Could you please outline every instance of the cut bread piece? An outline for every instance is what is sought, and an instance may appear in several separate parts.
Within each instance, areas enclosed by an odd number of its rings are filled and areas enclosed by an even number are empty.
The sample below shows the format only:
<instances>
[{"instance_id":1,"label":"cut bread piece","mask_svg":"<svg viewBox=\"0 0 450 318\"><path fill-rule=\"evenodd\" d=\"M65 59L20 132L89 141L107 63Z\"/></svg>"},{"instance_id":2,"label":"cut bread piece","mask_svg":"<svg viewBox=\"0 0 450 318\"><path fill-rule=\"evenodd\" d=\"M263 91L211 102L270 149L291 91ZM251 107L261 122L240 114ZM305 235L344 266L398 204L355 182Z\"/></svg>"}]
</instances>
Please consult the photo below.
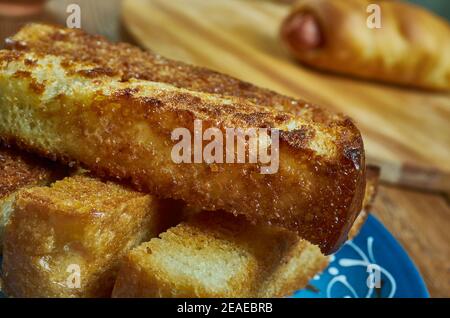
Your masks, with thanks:
<instances>
[{"instance_id":1,"label":"cut bread piece","mask_svg":"<svg viewBox=\"0 0 450 318\"><path fill-rule=\"evenodd\" d=\"M113 297L257 297L261 283L279 263L290 250L297 255L305 253L304 261L311 262L309 268L305 268L305 276L309 277L321 269L326 263L326 257L322 255L318 247L300 239L294 234L282 229L252 225L244 219L222 212L203 212L196 215L189 221L170 229L159 238L143 244L129 253L125 259L118 276L113 293Z\"/></svg>"},{"instance_id":2,"label":"cut bread piece","mask_svg":"<svg viewBox=\"0 0 450 318\"><path fill-rule=\"evenodd\" d=\"M296 243L284 254L273 269L260 283L256 296L263 298L284 297L292 295L294 292L307 286L308 282L317 274L323 271L328 265L328 257L319 252L316 246L302 239L298 239Z\"/></svg>"},{"instance_id":3,"label":"cut bread piece","mask_svg":"<svg viewBox=\"0 0 450 318\"><path fill-rule=\"evenodd\" d=\"M9 41L10 50L0 50L0 137L5 143L15 144L43 155L61 160L78 162L97 175L131 181L138 189L166 198L181 199L192 205L205 210L224 210L231 213L244 215L248 220L264 224L274 224L298 233L301 237L320 246L324 253L334 252L347 238L348 232L361 208L365 182L364 148L360 132L347 117L316 111L307 105L298 106L304 111L289 111L262 98L245 99L227 94L227 90L218 94L202 89L161 81L145 76L152 73L152 67L159 68L158 73L172 72L171 80L178 74L174 63L160 65L148 55L124 44L111 44L101 38L89 36L80 31L41 25L30 25ZM226 128L239 129L271 129L279 133L279 147L271 149L273 167L272 174L262 174L262 168L270 165L259 162L225 163L225 156L214 157L214 165L200 159L200 163L177 163L172 156L176 142L171 137L175 129L182 127L188 136L198 135L194 130L194 120L201 121L204 128L215 128L218 135L226 136ZM187 67L193 75L199 83L201 71ZM236 162L237 155L234 149L227 154ZM205 70L203 81L208 81L212 73ZM227 83L227 77L218 77L219 82ZM246 86L250 91L259 92L255 87ZM51 45L35 45L48 40Z\"/></svg>"},{"instance_id":4,"label":"cut bread piece","mask_svg":"<svg viewBox=\"0 0 450 318\"><path fill-rule=\"evenodd\" d=\"M105 182L85 176L75 176L56 182L50 187L36 187L19 191L12 206L12 214L6 226L5 233L3 267L4 290L8 296L19 297L109 297L112 289L120 260L130 249L151 238L178 222L177 216L179 208L171 209L171 202L165 202L113 183Z\"/></svg>"},{"instance_id":5,"label":"cut bread piece","mask_svg":"<svg viewBox=\"0 0 450 318\"><path fill-rule=\"evenodd\" d=\"M253 225L241 218L236 218L223 212L200 212L195 208L184 208L184 214L189 220L134 249L126 257L119 272L112 297L282 297L290 295L297 290L305 287L312 277L323 270L328 265L328 258L314 245L285 230L274 227ZM370 172L368 180L365 203L371 203L376 192L378 177L373 168L369 167ZM362 217L354 226L351 232L356 234L366 219ZM369 211L367 205L364 210Z\"/></svg>"},{"instance_id":6,"label":"cut bread piece","mask_svg":"<svg viewBox=\"0 0 450 318\"><path fill-rule=\"evenodd\" d=\"M52 162L35 158L29 154L9 148L4 147L0 145L0 255L2 252L4 227L10 215L11 210L11 206L17 191L23 188L46 185L54 181L62 178L70 172L66 169Z\"/></svg>"}]
</instances>

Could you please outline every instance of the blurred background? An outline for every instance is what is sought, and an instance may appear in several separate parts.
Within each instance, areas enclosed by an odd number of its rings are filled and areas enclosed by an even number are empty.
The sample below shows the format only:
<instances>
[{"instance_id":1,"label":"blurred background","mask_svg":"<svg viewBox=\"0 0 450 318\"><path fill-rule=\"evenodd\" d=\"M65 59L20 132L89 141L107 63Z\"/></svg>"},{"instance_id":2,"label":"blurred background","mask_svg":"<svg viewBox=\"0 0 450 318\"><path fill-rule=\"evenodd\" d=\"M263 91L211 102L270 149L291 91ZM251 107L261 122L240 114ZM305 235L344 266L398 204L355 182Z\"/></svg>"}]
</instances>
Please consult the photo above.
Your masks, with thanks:
<instances>
[{"instance_id":1,"label":"blurred background","mask_svg":"<svg viewBox=\"0 0 450 318\"><path fill-rule=\"evenodd\" d=\"M298 97L348 115L353 118L363 134L368 162L381 166L383 183L372 211L399 240L417 264L425 279L432 296L450 297L450 210L449 205L450 179L450 95L445 93L437 93L361 80L317 71L300 64L285 50L278 36L281 22L289 13L291 0L49 0L0 0L0 47L5 38L15 33L26 22L46 22L65 25L68 17L67 6L73 3L79 4L81 11L81 28L90 33L103 35L112 41L125 41L174 59L214 69L291 96ZM409 0L433 11L437 14L450 20L450 0Z\"/></svg>"},{"instance_id":2,"label":"blurred background","mask_svg":"<svg viewBox=\"0 0 450 318\"><path fill-rule=\"evenodd\" d=\"M431 10L437 14L440 15L448 20L450 20L450 1L446 0L408 0L409 2L414 3L418 5L420 5Z\"/></svg>"},{"instance_id":3,"label":"blurred background","mask_svg":"<svg viewBox=\"0 0 450 318\"><path fill-rule=\"evenodd\" d=\"M65 7L71 3L78 3L83 4L83 7L88 7L92 5L91 9L97 6L94 4L89 4L90 0L76 0L72 1L60 0L61 4L56 4L57 0L0 0L0 19L3 25L0 25L0 36L2 36L14 28L15 25L25 22L34 17L35 18L41 19L46 2L51 2L50 6L47 3L47 9L45 13L44 20L51 20L55 22L61 22L62 18L59 14L52 16L51 12L54 10L58 12L57 8ZM422 6L447 19L450 20L450 1L446 0L404 0L421 6ZM113 9L123 0L109 0L110 4L105 6L105 14L111 14L117 11ZM295 2L295 0L252 0L255 1L264 1L278 3L285 5L289 5ZM115 19L114 14L110 18ZM13 18L14 21L7 22ZM97 0L101 2L106 0ZM111 33L104 35L113 35ZM10 23L11 25L6 25Z\"/></svg>"}]
</instances>

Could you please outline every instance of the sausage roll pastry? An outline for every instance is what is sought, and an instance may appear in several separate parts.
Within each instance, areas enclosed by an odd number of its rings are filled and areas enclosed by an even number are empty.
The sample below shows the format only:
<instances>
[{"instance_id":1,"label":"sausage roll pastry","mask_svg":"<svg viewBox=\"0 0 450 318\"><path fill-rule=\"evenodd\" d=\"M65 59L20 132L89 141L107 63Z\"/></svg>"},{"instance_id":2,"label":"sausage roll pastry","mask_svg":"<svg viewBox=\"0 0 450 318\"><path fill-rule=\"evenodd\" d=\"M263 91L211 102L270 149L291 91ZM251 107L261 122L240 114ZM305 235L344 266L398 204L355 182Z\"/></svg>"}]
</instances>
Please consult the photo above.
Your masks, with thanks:
<instances>
[{"instance_id":1,"label":"sausage roll pastry","mask_svg":"<svg viewBox=\"0 0 450 318\"><path fill-rule=\"evenodd\" d=\"M447 22L427 11L414 5L397 1L379 1L357 0L340 1L320 0L301 0L296 2L291 13L284 21L281 28L281 37L293 54L301 61L311 66L321 69L363 78L428 89L448 91L450 87L450 28Z\"/></svg>"}]
</instances>

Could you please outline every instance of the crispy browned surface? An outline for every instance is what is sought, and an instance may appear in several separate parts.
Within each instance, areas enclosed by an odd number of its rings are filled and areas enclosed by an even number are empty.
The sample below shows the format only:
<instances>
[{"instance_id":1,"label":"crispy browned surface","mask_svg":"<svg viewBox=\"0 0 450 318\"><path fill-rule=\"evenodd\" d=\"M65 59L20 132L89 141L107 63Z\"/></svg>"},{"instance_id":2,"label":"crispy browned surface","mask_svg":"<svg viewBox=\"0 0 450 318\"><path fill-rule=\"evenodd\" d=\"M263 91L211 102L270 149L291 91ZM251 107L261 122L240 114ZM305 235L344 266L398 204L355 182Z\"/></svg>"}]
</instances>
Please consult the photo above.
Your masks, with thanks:
<instances>
[{"instance_id":1,"label":"crispy browned surface","mask_svg":"<svg viewBox=\"0 0 450 318\"><path fill-rule=\"evenodd\" d=\"M366 168L366 185L365 192L362 209L354 223L349 233L349 239L353 239L357 235L364 224L372 208L372 205L376 197L379 183L380 173L380 168L369 164Z\"/></svg>"},{"instance_id":2,"label":"crispy browned surface","mask_svg":"<svg viewBox=\"0 0 450 318\"><path fill-rule=\"evenodd\" d=\"M4 289L7 295L15 297L109 297L113 286L117 269L122 256L135 246L155 236L177 222L177 210L165 210L168 206L148 195L133 191L116 184L103 182L86 176L74 176L55 183L50 187L39 187L22 190L17 194L10 220L7 224L5 232L3 268ZM81 285L77 288L71 288L68 282L75 282L69 279L74 270L74 265L79 266Z\"/></svg>"},{"instance_id":3,"label":"crispy browned surface","mask_svg":"<svg viewBox=\"0 0 450 318\"><path fill-rule=\"evenodd\" d=\"M0 200L23 187L45 184L63 176L65 172L63 168L53 163L46 160L41 160L27 153L4 147L0 145Z\"/></svg>"},{"instance_id":4,"label":"crispy browned surface","mask_svg":"<svg viewBox=\"0 0 450 318\"><path fill-rule=\"evenodd\" d=\"M102 75L117 75L123 82L133 78L166 83L177 87L196 91L244 98L258 105L273 108L300 115L304 119L313 123L340 127L349 133L348 140L342 140L342 147L348 147L353 139L354 145L361 143L360 133L348 117L330 112L313 104L277 93L208 69L165 58L152 52L144 51L126 43L111 44L102 37L89 35L80 30L74 29L70 30L48 25L36 24L29 24L15 35L6 41L9 48L16 51L31 51L43 54L51 54L61 57L67 66L78 62L97 65L81 72L84 75L92 78ZM28 61L31 65L34 61ZM352 149L343 149L349 151Z\"/></svg>"},{"instance_id":5,"label":"crispy browned surface","mask_svg":"<svg viewBox=\"0 0 450 318\"><path fill-rule=\"evenodd\" d=\"M373 203L375 200L377 193L379 184L380 172L380 167L372 165L368 165L366 168L366 185L362 209L352 226L349 232L348 239L350 240L354 238L359 232L367 219L368 216L371 211ZM195 207L187 206L183 206L182 209L183 219L189 219L199 213L202 213L203 211ZM297 287L302 285L300 284L296 284Z\"/></svg>"},{"instance_id":6,"label":"crispy browned surface","mask_svg":"<svg viewBox=\"0 0 450 318\"><path fill-rule=\"evenodd\" d=\"M188 220L162 234L159 238L143 244L130 252L121 267L113 292L113 297L285 297L306 286L313 276L321 272L328 264L328 258L322 254L317 247L288 231L274 227L251 225L248 221L220 212L215 213L202 211L192 208L187 208L183 216ZM351 235L357 235L366 218L376 194L379 174L379 168L369 166L364 202L364 216L360 215L351 230Z\"/></svg>"},{"instance_id":7,"label":"crispy browned surface","mask_svg":"<svg viewBox=\"0 0 450 318\"><path fill-rule=\"evenodd\" d=\"M16 192L22 188L40 185L46 185L58 179L62 178L70 172L66 169L50 161L40 159L27 153L13 149L4 147L0 144L0 254L2 253L4 228L10 213L10 208Z\"/></svg>"},{"instance_id":8,"label":"crispy browned surface","mask_svg":"<svg viewBox=\"0 0 450 318\"><path fill-rule=\"evenodd\" d=\"M209 210L223 209L236 214L243 214L253 221L279 225L298 232L301 236L319 245L327 253L336 249L344 240L361 207L365 180L364 171L364 152L360 133L348 118L332 115L276 94L215 73L166 60L123 44L110 44L100 38L87 36L83 32L32 24L19 33L9 45L13 50L0 52L0 70L1 106L0 136L3 140L60 160L77 161L99 175L129 180L140 189L165 197L185 200L192 205ZM257 166L250 164L239 165L175 164L170 159L171 145L170 134L174 128L185 127L192 130L193 119L202 119L204 126L227 127L269 127L280 129L280 171L272 175L261 175ZM251 101L231 96L204 93L212 89L223 94L249 97ZM150 82L149 79L177 85Z\"/></svg>"},{"instance_id":9,"label":"crispy browned surface","mask_svg":"<svg viewBox=\"0 0 450 318\"><path fill-rule=\"evenodd\" d=\"M333 120L344 119L337 116L334 117L318 107L253 85L211 70L168 59L151 52L145 52L135 47L125 43L120 43L112 45L99 36L90 36L79 30L65 30L55 27L32 24L26 26L6 43L9 48L24 51L33 51L48 54L63 56L65 61L69 64L76 62L95 63L98 67L83 72L84 75L93 77L103 74L116 75L125 81L131 78L167 83L178 87L202 92L242 97L250 100L259 105L274 107L281 110L294 111L318 121L323 121L329 123Z\"/></svg>"},{"instance_id":10,"label":"crispy browned surface","mask_svg":"<svg viewBox=\"0 0 450 318\"><path fill-rule=\"evenodd\" d=\"M322 272L328 266L328 258L322 254L315 251L306 241L299 239L298 244L284 255L280 263L267 279L265 279L259 290L259 297L282 297L293 294L296 291L305 287L315 274ZM366 189L364 199L363 208L354 223L349 233L349 239L353 239L358 234L365 222L371 210L371 206L375 199L377 191L379 179L379 168L374 166L367 166L367 173Z\"/></svg>"}]
</instances>

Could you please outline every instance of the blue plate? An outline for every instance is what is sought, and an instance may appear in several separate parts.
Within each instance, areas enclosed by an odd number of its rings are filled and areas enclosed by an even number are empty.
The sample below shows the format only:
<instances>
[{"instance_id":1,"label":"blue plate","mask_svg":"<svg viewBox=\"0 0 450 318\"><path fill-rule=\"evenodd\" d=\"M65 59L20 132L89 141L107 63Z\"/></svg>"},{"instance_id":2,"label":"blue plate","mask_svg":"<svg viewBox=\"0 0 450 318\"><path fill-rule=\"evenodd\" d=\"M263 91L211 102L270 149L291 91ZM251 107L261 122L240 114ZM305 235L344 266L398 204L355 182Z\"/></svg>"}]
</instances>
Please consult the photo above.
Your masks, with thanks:
<instances>
[{"instance_id":1,"label":"blue plate","mask_svg":"<svg viewBox=\"0 0 450 318\"><path fill-rule=\"evenodd\" d=\"M424 282L414 264L400 245L395 239L375 217L369 216L359 235L353 240L346 243L336 254L331 256L331 261L329 266L321 275L317 275L310 283L308 288L298 291L292 296L296 298L322 298L387 297L405 297L428 298L429 294Z\"/></svg>"},{"instance_id":2,"label":"blue plate","mask_svg":"<svg viewBox=\"0 0 450 318\"><path fill-rule=\"evenodd\" d=\"M299 298L392 298L428 298L429 294L423 280L413 262L398 242L375 217L370 215L357 237L345 244L336 254L331 256L330 263L327 269L320 275L316 275L307 288L296 292L292 297Z\"/></svg>"}]
</instances>

